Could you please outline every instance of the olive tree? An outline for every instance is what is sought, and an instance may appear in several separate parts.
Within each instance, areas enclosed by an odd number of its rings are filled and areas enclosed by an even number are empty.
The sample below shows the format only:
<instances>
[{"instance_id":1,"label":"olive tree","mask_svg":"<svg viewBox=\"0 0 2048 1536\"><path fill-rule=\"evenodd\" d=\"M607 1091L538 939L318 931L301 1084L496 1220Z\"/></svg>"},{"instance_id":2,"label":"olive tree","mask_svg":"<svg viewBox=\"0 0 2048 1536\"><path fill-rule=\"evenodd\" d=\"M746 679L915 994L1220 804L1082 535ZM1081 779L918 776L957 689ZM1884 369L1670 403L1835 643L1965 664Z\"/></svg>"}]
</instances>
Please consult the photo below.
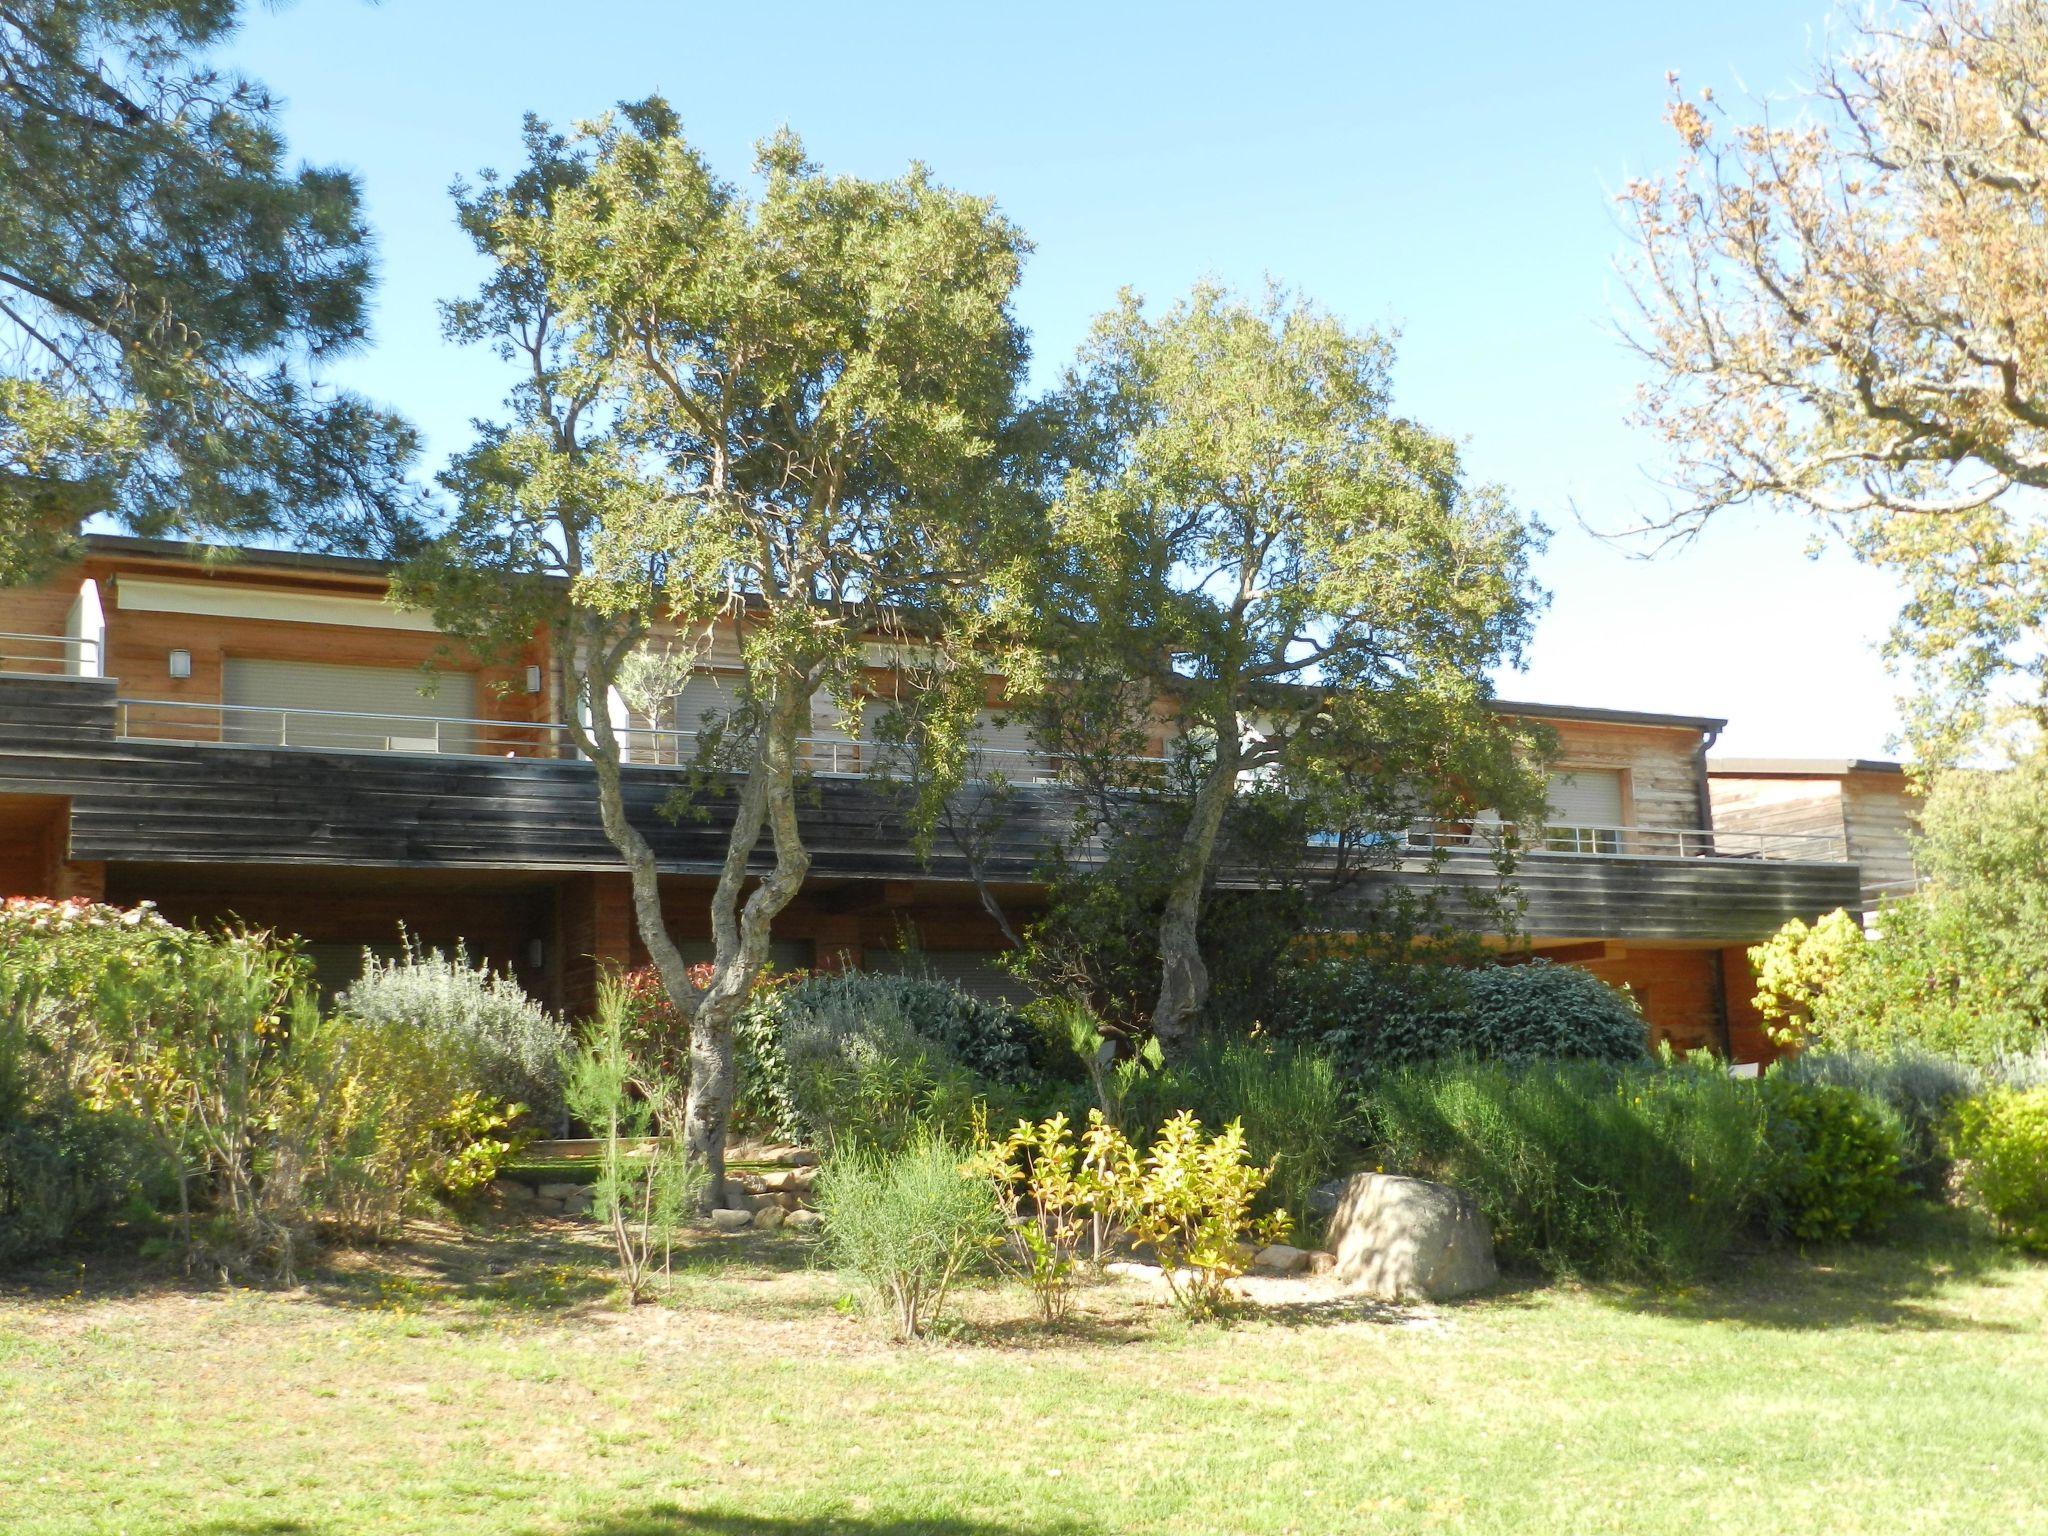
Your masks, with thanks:
<instances>
[{"instance_id":1,"label":"olive tree","mask_svg":"<svg viewBox=\"0 0 2048 1536\"><path fill-rule=\"evenodd\" d=\"M1043 612L1058 661L1047 672L1047 741L1072 765L1127 763L1125 789L1171 798L1156 932L1160 980L1151 1028L1169 1054L1185 1045L1210 987L1198 929L1222 833L1234 807L1277 793L1316 808L1300 828L1391 854L1411 819L1494 809L1513 818L1541 803L1525 744L1491 709L1490 670L1519 656L1539 600L1527 565L1538 533L1494 488L1469 484L1455 444L1391 411L1391 344L1277 292L1253 302L1207 285L1159 316L1130 294L1097 324L1067 384L1076 459L1049 511ZM1140 761L1163 739L1170 762L1156 769Z\"/></svg>"},{"instance_id":2,"label":"olive tree","mask_svg":"<svg viewBox=\"0 0 2048 1536\"><path fill-rule=\"evenodd\" d=\"M2048 288L2042 283L2042 221L2048 217L2048 129L2040 89L2048 74L2048 9L2033 0L1906 0L1845 21L1834 56L1819 63L1805 108L1789 119L1673 92L1667 116L1681 146L1675 170L1630 184L1622 199L1634 234L1632 341L1653 367L1639 414L1668 444L1675 502L1647 526L1682 539L1728 508L1756 502L1798 510L1904 584L1908 598L1889 650L1920 682L1908 723L1917 749L1934 763L1953 758L2009 710L2036 727L2048 719L2048 530L2039 495L2048 485Z\"/></svg>"},{"instance_id":3,"label":"olive tree","mask_svg":"<svg viewBox=\"0 0 2048 1536\"><path fill-rule=\"evenodd\" d=\"M638 931L691 1038L686 1133L714 1204L724 1198L723 1146L734 1089L732 1023L766 960L771 924L801 888L811 861L799 825L798 788L814 700L824 693L857 713L871 636L971 632L989 612L989 511L1026 346L1010 306L1027 242L987 201L942 187L920 166L886 182L824 174L786 130L759 145L752 195L716 175L663 101L650 98L562 136L530 120L526 168L457 192L462 222L497 268L479 296L447 311L452 334L495 346L521 369L509 421L488 428L444 477L457 505L450 531L413 580L453 631L503 639L544 632L575 699L564 724L593 766L602 824L629 871ZM733 636L743 674L733 726L704 734L695 767L729 799L730 833L710 907L714 954L707 982L696 986L663 922L657 856L621 792L629 744L608 701L636 680L652 701L699 658L713 633ZM772 862L756 859L765 832Z\"/></svg>"}]
</instances>

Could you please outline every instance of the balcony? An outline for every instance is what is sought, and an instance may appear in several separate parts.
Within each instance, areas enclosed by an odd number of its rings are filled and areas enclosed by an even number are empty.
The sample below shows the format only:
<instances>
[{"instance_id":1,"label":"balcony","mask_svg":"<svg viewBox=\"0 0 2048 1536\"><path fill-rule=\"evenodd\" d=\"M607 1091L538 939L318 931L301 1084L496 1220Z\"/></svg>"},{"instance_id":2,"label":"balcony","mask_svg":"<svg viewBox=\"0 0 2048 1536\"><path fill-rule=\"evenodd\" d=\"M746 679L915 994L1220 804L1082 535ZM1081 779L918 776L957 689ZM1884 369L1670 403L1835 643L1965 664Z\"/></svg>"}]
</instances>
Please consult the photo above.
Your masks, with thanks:
<instances>
[{"instance_id":1,"label":"balcony","mask_svg":"<svg viewBox=\"0 0 2048 1536\"><path fill-rule=\"evenodd\" d=\"M1611 859L1722 859L1834 864L1849 862L1846 840L1840 835L1612 825L1568 824L1525 826L1503 822L1482 822L1455 826L1419 825L1409 830L1407 846L1420 852L1481 853L1491 855L1508 849L1520 857L1578 856Z\"/></svg>"},{"instance_id":2,"label":"balcony","mask_svg":"<svg viewBox=\"0 0 2048 1536\"><path fill-rule=\"evenodd\" d=\"M120 698L116 703L115 733L124 739L147 742L512 759L575 760L580 757L571 729L561 723L221 704L207 701ZM881 771L900 758L901 749L839 735L798 738L798 768L812 776L854 778ZM625 764L638 767L690 767L699 761L705 732L620 725L614 728ZM1044 754L1016 748L978 747L971 754L970 777L1025 785L1057 782L1054 765Z\"/></svg>"},{"instance_id":3,"label":"balcony","mask_svg":"<svg viewBox=\"0 0 2048 1536\"><path fill-rule=\"evenodd\" d=\"M99 677L103 675L103 645L98 639L88 637L9 632L0 632L0 674L47 676Z\"/></svg>"}]
</instances>

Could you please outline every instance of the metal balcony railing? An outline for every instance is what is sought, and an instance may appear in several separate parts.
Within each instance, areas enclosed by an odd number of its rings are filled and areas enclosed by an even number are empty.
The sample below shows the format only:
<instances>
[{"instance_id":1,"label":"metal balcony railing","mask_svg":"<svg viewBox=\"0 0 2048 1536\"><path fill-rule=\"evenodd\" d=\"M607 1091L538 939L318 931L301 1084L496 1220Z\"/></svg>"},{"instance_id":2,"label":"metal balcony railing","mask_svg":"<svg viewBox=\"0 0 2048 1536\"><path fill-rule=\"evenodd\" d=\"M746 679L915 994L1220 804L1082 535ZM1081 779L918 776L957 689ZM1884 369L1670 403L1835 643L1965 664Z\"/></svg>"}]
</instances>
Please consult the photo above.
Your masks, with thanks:
<instances>
[{"instance_id":1,"label":"metal balcony railing","mask_svg":"<svg viewBox=\"0 0 2048 1536\"><path fill-rule=\"evenodd\" d=\"M566 759L578 756L572 732L564 724L482 718L356 712L330 709L223 704L197 700L118 699L116 733L129 739L242 746L514 758ZM903 751L845 737L817 736L798 739L799 767L810 774L850 777L903 764ZM628 765L684 767L697 763L704 732L628 726L614 729ZM970 752L970 775L984 781L999 776L1013 783L1043 783L1056 777L1052 761L1043 754L1015 748L981 747Z\"/></svg>"},{"instance_id":2,"label":"metal balcony railing","mask_svg":"<svg viewBox=\"0 0 2048 1536\"><path fill-rule=\"evenodd\" d=\"M0 632L0 671L43 675L99 677L103 672L100 642L93 638L32 633Z\"/></svg>"},{"instance_id":3,"label":"metal balcony railing","mask_svg":"<svg viewBox=\"0 0 2048 1536\"><path fill-rule=\"evenodd\" d=\"M1847 845L1841 836L1827 834L1580 824L1554 824L1532 828L1498 820L1454 824L1420 823L1410 828L1407 845L1415 850L1492 853L1509 847L1524 855L1565 855L1647 859L1708 858L1820 863L1848 863Z\"/></svg>"}]
</instances>

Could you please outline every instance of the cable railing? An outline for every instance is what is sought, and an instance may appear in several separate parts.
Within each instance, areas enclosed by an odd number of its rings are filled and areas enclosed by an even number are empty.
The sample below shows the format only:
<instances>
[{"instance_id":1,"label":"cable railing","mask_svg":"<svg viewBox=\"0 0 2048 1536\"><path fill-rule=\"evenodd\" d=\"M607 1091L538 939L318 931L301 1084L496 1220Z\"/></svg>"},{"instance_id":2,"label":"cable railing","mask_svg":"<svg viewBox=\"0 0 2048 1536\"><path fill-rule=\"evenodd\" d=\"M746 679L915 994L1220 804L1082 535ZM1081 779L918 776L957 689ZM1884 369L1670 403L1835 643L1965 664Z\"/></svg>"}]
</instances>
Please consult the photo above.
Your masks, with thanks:
<instances>
[{"instance_id":1,"label":"cable railing","mask_svg":"<svg viewBox=\"0 0 2048 1536\"><path fill-rule=\"evenodd\" d=\"M0 671L41 675L99 677L105 669L101 666L102 644L96 638L21 632L0 632Z\"/></svg>"},{"instance_id":2,"label":"cable railing","mask_svg":"<svg viewBox=\"0 0 2048 1536\"><path fill-rule=\"evenodd\" d=\"M1848 862L1845 839L1831 834L1559 823L1536 827L1491 820L1456 823L1419 823L1409 829L1408 846L1413 850L1494 853L1508 848L1521 855L1565 855L1647 859L1708 858L1821 863Z\"/></svg>"},{"instance_id":3,"label":"cable railing","mask_svg":"<svg viewBox=\"0 0 2048 1536\"><path fill-rule=\"evenodd\" d=\"M177 700L124 698L117 701L116 734L136 740L257 747L534 759L569 759L580 756L571 729L560 723ZM906 765L903 748L829 735L798 738L798 768L812 775L853 777L874 772L902 771ZM699 764L707 732L625 725L613 727L624 764L632 766L687 768ZM974 747L969 752L969 776L985 781L999 777L1013 783L1045 783L1057 777L1054 762L1044 754L1016 748Z\"/></svg>"}]
</instances>

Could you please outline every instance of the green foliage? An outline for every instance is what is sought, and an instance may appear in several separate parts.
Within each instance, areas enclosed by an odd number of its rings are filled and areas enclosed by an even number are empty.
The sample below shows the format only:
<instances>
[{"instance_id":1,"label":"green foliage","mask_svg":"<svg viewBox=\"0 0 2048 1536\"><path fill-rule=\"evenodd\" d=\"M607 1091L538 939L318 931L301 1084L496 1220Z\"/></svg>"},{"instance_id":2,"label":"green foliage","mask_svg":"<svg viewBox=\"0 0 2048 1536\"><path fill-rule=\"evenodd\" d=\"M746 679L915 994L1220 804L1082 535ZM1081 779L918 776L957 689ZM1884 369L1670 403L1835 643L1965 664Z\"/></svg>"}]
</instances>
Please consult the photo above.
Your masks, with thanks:
<instances>
[{"instance_id":1,"label":"green foliage","mask_svg":"<svg viewBox=\"0 0 2048 1536\"><path fill-rule=\"evenodd\" d=\"M1883 903L1867 943L1847 938L1796 988L1804 1035L1825 1049L1879 1053L1910 1048L1984 1065L2002 1056L2028 1053L2048 1041L2048 885L2040 874L2048 864L2048 747L2038 746L2007 771L1950 770L1932 780L1922 811L1923 836L1915 852L1924 882L1913 894ZM1773 966L1770 993L1759 1000L1774 1007L1780 960L1815 948L1790 927L1763 950Z\"/></svg>"},{"instance_id":2,"label":"green foliage","mask_svg":"<svg viewBox=\"0 0 2048 1536\"><path fill-rule=\"evenodd\" d=\"M564 1026L524 992L510 975L471 961L460 943L452 954L421 947L408 935L402 956L385 962L366 952L362 974L337 998L337 1006L351 1017L377 1029L406 1029L435 1038L433 1049L463 1064L468 1086L487 1099L523 1106L541 1126L552 1128L562 1109L561 1064L569 1034Z\"/></svg>"},{"instance_id":3,"label":"green foliage","mask_svg":"<svg viewBox=\"0 0 2048 1536\"><path fill-rule=\"evenodd\" d=\"M1104 1228L1101 1170L1083 1158L1065 1114L1057 1114L1037 1124L1020 1120L1000 1142L983 1134L966 1171L992 1180L1019 1271L1030 1286L1044 1322L1055 1323L1065 1318L1072 1298L1072 1276L1081 1244L1092 1232L1099 1242Z\"/></svg>"},{"instance_id":4,"label":"green foliage","mask_svg":"<svg viewBox=\"0 0 2048 1536\"><path fill-rule=\"evenodd\" d=\"M676 1080L633 1049L630 1026L633 1005L630 990L618 977L601 979L597 1014L580 1049L568 1060L565 1089L569 1107L597 1135L600 1145L592 1213L609 1227L621 1281L629 1304L648 1299L657 1253L664 1278L668 1275L671 1249L704 1176L680 1138L684 1094Z\"/></svg>"},{"instance_id":5,"label":"green foliage","mask_svg":"<svg viewBox=\"0 0 2048 1536\"><path fill-rule=\"evenodd\" d=\"M1957 1105L1945 1128L1948 1147L1961 1164L1964 1188L1992 1219L2003 1237L2037 1251L2048 1252L2048 1085L2026 1089L1998 1087Z\"/></svg>"},{"instance_id":6,"label":"green foliage","mask_svg":"<svg viewBox=\"0 0 2048 1536\"><path fill-rule=\"evenodd\" d=\"M0 585L32 578L66 553L86 517L111 514L136 532L288 537L361 545L406 527L411 499L403 474L415 445L409 428L354 396L317 384L312 367L364 341L371 276L370 240L354 178L343 169L290 164L271 93L210 57L241 22L238 0L25 0L0 22L0 76L34 85L0 95L0 249L8 253L0 283L12 347L0 390Z\"/></svg>"},{"instance_id":7,"label":"green foliage","mask_svg":"<svg viewBox=\"0 0 2048 1536\"><path fill-rule=\"evenodd\" d=\"M827 1148L859 1141L894 1150L926 1126L962 1144L969 1138L977 1103L992 1097L1000 1104L1032 1080L1043 1050L1029 1022L1009 1009L979 1001L943 982L877 973L849 972L818 977L759 995L736 1023L742 1074L741 1115L791 1140L815 1139Z\"/></svg>"},{"instance_id":8,"label":"green foliage","mask_svg":"<svg viewBox=\"0 0 2048 1536\"><path fill-rule=\"evenodd\" d=\"M1001 1240L1003 1230L993 1180L965 1170L963 1152L938 1136L920 1133L889 1152L857 1147L827 1159L814 1190L824 1221L824 1253L835 1266L852 1277L875 1309L889 1320L898 1339L923 1337L942 1316L950 1290L962 1275L989 1258Z\"/></svg>"},{"instance_id":9,"label":"green foliage","mask_svg":"<svg viewBox=\"0 0 2048 1536\"><path fill-rule=\"evenodd\" d=\"M37 997L34 983L0 974L0 1264L43 1254L91 1231L142 1195L161 1168L140 1128L122 1113L94 1111L70 1089L48 1045L30 1029Z\"/></svg>"},{"instance_id":10,"label":"green foliage","mask_svg":"<svg viewBox=\"0 0 2048 1536\"><path fill-rule=\"evenodd\" d=\"M1953 1106L1982 1089L1984 1073L1969 1064L1907 1047L1878 1054L1822 1050L1806 1050L1778 1065L1774 1074L1793 1082L1825 1084L1850 1089L1890 1109L1905 1130L1903 1170L1910 1182L1923 1194L1936 1200L1945 1196L1951 1167L1941 1128Z\"/></svg>"},{"instance_id":11,"label":"green foliage","mask_svg":"<svg viewBox=\"0 0 2048 1536\"><path fill-rule=\"evenodd\" d=\"M35 979L38 990L29 1028L63 1060L66 1079L93 1113L123 1115L143 1130L169 1172L176 1199L177 1237L187 1261L235 1271L259 1265L287 1275L310 1230L310 1181L320 1165L322 1074L306 1042L319 1034L305 966L292 947L257 932L232 928L213 934L174 927L145 905L127 911L89 903L14 900L0 914L0 983Z\"/></svg>"},{"instance_id":12,"label":"green foliage","mask_svg":"<svg viewBox=\"0 0 2048 1536\"><path fill-rule=\"evenodd\" d=\"M1772 1039L1781 1045L1798 1045L1808 1040L1816 1007L1858 961L1867 940L1860 924L1839 908L1809 925L1799 917L1787 921L1767 942L1749 949L1748 958L1756 983L1754 1005Z\"/></svg>"},{"instance_id":13,"label":"green foliage","mask_svg":"<svg viewBox=\"0 0 2048 1536\"><path fill-rule=\"evenodd\" d=\"M1764 1089L1775 1161L1771 1196L1774 1220L1791 1236L1802 1241L1841 1241L1876 1235L1884 1230L1902 1203L1907 1187L1902 1169L1906 1138L1903 1125L1885 1104L1854 1089L1797 1079L1773 1072Z\"/></svg>"},{"instance_id":14,"label":"green foliage","mask_svg":"<svg viewBox=\"0 0 2048 1536\"><path fill-rule=\"evenodd\" d=\"M1313 1040L1338 1061L1346 1078L1363 1083L1388 1070L1456 1057L1513 1062L1582 1059L1624 1066L1648 1059L1648 1028L1632 998L1582 970L1538 960L1516 965L1452 966L1390 962L1370 957L1338 954L1293 965L1282 979L1278 1018L1287 1034Z\"/></svg>"},{"instance_id":15,"label":"green foliage","mask_svg":"<svg viewBox=\"0 0 2048 1536\"><path fill-rule=\"evenodd\" d=\"M1408 1067L1380 1079L1370 1101L1374 1130L1388 1170L1439 1178L1471 1192L1505 1253L1548 1273L1597 1278L1660 1280L1697 1275L1723 1260L1741 1231L1763 1210L1774 1164L1764 1103L1752 1084L1731 1080L1716 1062L1704 1061L1626 1068L1576 1061L1538 1063L1466 1062Z\"/></svg>"},{"instance_id":16,"label":"green foliage","mask_svg":"<svg viewBox=\"0 0 2048 1536\"><path fill-rule=\"evenodd\" d=\"M1248 1157L1269 1174L1259 1197L1260 1208L1305 1212L1310 1190L1339 1172L1356 1147L1358 1127L1350 1089L1327 1054L1304 1045L1263 1039L1228 1039L1208 1034L1179 1060L1123 1073L1116 1124L1142 1143L1157 1135L1177 1113L1190 1113L1206 1125L1239 1125Z\"/></svg>"},{"instance_id":17,"label":"green foliage","mask_svg":"<svg viewBox=\"0 0 2048 1536\"><path fill-rule=\"evenodd\" d=\"M1253 1207L1270 1173L1248 1159L1242 1127L1235 1120L1211 1137L1194 1116L1182 1111L1169 1118L1143 1154L1116 1129L1094 1114L1082 1141L1082 1159L1097 1187L1096 1206L1157 1258L1176 1304L1191 1317L1215 1317L1229 1305L1228 1282L1244 1271L1246 1251L1287 1237L1291 1222L1285 1209L1255 1217Z\"/></svg>"},{"instance_id":18,"label":"green foliage","mask_svg":"<svg viewBox=\"0 0 2048 1536\"><path fill-rule=\"evenodd\" d=\"M1538 600L1528 561L1540 535L1492 488L1468 484L1456 445L1391 412L1392 344L1277 291L1251 302L1206 283L1160 316L1130 292L1097 323L1062 397L1077 442L1042 545L1039 611L1057 662L1045 720L1046 743L1081 775L1124 792L1075 835L1084 843L1109 837L1152 880L1131 882L1125 870L1081 882L1081 895L1115 904L1119 888L1154 903L1160 998L1153 1018L1171 1057L1185 1041L1209 987L1200 941L1201 905L1227 819L1247 801L1268 798L1354 863L1385 864L1398 854L1390 833L1416 817L1493 805L1514 817L1540 799L1523 742L1490 706L1489 671L1521 650ZM1172 697L1181 726L1166 773L1134 769L1157 697ZM1258 797L1237 793L1247 776L1267 787ZM1067 919L1083 933L1103 924Z\"/></svg>"}]
</instances>

